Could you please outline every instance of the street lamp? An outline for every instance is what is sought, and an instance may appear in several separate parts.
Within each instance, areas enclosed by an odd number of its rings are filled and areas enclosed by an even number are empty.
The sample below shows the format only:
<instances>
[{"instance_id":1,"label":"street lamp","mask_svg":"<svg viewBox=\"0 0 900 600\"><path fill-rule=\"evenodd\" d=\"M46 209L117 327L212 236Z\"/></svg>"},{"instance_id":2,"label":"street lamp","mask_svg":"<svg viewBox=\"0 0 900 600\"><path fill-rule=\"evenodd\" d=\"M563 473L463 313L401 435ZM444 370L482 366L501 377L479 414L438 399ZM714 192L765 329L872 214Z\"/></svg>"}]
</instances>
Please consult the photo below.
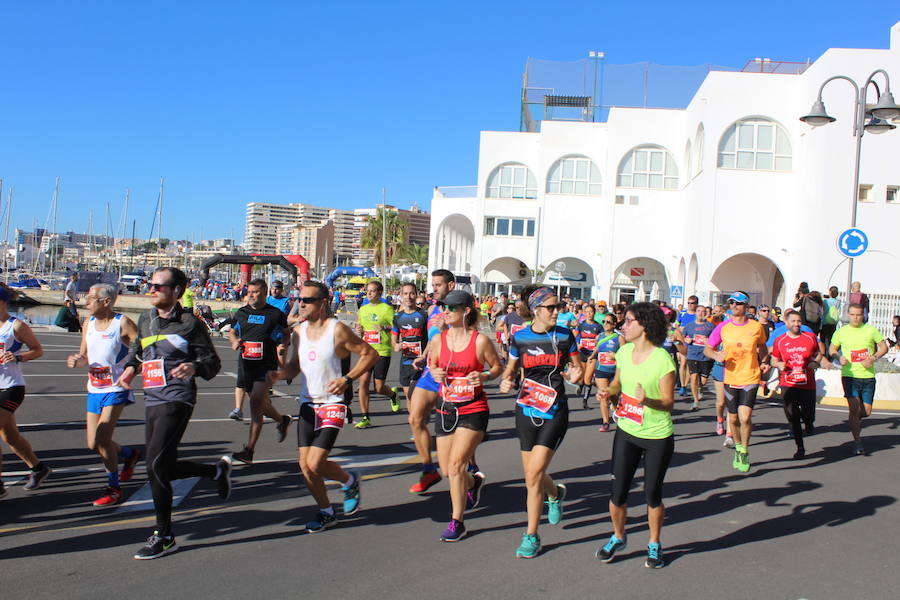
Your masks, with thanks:
<instances>
[{"instance_id":1,"label":"street lamp","mask_svg":"<svg viewBox=\"0 0 900 600\"><path fill-rule=\"evenodd\" d=\"M881 134L897 127L888 121L900 117L900 108L896 104L890 90L889 76L885 70L877 69L868 76L864 85L860 86L850 77L843 75L836 75L824 81L819 88L817 98L808 114L799 119L812 126L816 127L835 122L835 118L828 115L822 100L823 88L832 81L840 79L848 82L853 86L855 93L855 105L853 135L856 139L854 170L854 183L851 196L851 228L856 228L859 181L861 145L863 134L867 131L873 134ZM848 258L847 293L848 304L853 277L854 258ZM875 88L877 96L876 104L869 109L866 105L867 90L871 84ZM879 73L883 76L885 84L883 93L874 80Z\"/></svg>"}]
</instances>

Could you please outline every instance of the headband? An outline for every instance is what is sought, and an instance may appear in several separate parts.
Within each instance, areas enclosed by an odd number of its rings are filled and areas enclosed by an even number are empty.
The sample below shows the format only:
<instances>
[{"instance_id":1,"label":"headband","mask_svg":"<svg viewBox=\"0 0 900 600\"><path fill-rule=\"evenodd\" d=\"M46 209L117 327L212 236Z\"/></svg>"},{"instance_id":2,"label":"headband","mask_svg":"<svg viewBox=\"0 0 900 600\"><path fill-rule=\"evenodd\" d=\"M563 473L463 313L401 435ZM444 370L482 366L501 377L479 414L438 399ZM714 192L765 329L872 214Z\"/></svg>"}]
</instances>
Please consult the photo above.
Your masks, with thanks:
<instances>
[{"instance_id":1,"label":"headband","mask_svg":"<svg viewBox=\"0 0 900 600\"><path fill-rule=\"evenodd\" d=\"M538 306L542 304L545 299L556 294L555 290L548 287L541 287L531 293L528 299L528 303L529 309L533 312Z\"/></svg>"}]
</instances>

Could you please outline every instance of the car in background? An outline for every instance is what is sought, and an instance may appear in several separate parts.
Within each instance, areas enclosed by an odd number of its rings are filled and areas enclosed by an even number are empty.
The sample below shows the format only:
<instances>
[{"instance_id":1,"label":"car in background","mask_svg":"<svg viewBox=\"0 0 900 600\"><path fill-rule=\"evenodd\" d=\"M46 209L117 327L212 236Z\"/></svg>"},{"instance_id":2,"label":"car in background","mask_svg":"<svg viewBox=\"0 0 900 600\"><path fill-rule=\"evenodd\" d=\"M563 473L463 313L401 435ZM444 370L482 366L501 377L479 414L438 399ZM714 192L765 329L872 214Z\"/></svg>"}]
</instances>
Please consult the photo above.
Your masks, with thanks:
<instances>
[{"instance_id":1,"label":"car in background","mask_svg":"<svg viewBox=\"0 0 900 600\"><path fill-rule=\"evenodd\" d=\"M142 285L146 280L146 274L142 271L134 271L123 274L118 281L119 288L121 292L125 292L138 293Z\"/></svg>"}]
</instances>

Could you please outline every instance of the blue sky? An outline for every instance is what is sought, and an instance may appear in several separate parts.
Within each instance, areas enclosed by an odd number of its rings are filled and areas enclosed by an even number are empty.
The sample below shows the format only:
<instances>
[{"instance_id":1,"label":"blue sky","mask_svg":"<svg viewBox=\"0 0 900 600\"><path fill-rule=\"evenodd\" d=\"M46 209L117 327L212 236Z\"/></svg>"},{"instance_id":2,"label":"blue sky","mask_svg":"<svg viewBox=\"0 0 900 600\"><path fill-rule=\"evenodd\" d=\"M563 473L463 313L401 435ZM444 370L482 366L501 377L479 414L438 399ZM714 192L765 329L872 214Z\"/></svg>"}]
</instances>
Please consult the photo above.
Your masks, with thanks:
<instances>
[{"instance_id":1,"label":"blue sky","mask_svg":"<svg viewBox=\"0 0 900 600\"><path fill-rule=\"evenodd\" d=\"M138 238L148 234L161 175L167 179L163 236L189 239L242 236L247 201L302 202L345 208L373 206L386 186L389 202L405 208L415 201L427 209L434 185L470 185L475 181L480 130L518 130L521 77L527 57L574 61L600 49L612 65L644 61L673 65L715 64L736 67L757 56L792 61L813 60L829 47L887 47L890 26L900 19L900 10L882 2L787 3L755 8L740 3L612 2L271 2L261 1L69 2L4 2L0 7L0 175L4 180L3 202L10 184L14 186L13 225L27 229L46 220L55 176L62 178L58 229L84 231L92 208L96 231L102 231L108 201L117 225L126 187L131 189L130 219L136 219Z\"/></svg>"}]
</instances>

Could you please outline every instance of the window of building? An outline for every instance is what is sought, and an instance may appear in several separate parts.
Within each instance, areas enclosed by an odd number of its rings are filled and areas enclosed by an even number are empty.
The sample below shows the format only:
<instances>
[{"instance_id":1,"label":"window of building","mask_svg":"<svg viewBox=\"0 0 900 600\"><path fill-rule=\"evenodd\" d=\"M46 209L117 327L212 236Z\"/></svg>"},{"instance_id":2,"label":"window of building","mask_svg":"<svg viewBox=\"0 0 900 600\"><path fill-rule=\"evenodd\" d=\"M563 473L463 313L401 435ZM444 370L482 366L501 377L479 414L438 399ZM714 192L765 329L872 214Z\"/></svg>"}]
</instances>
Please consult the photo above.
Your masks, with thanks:
<instances>
[{"instance_id":1,"label":"window of building","mask_svg":"<svg viewBox=\"0 0 900 600\"><path fill-rule=\"evenodd\" d=\"M886 203L897 203L900 201L900 197L898 197L898 192L900 192L900 186L887 186L886 191Z\"/></svg>"},{"instance_id":2,"label":"window of building","mask_svg":"<svg viewBox=\"0 0 900 600\"><path fill-rule=\"evenodd\" d=\"M498 198L533 199L537 196L537 185L534 176L526 166L519 163L508 163L498 166L489 176L487 182L487 197Z\"/></svg>"},{"instance_id":3,"label":"window of building","mask_svg":"<svg viewBox=\"0 0 900 600\"><path fill-rule=\"evenodd\" d=\"M790 140L785 130L775 122L764 119L749 119L736 122L724 134L719 146L718 167L754 170L790 171L792 167L792 149Z\"/></svg>"},{"instance_id":4,"label":"window of building","mask_svg":"<svg viewBox=\"0 0 900 600\"><path fill-rule=\"evenodd\" d=\"M873 202L873 185L867 185L863 184L859 185L858 196L858 202Z\"/></svg>"},{"instance_id":5,"label":"window of building","mask_svg":"<svg viewBox=\"0 0 900 600\"><path fill-rule=\"evenodd\" d=\"M618 175L618 187L626 187L660 189L678 189L678 171L674 159L666 149L655 146L641 146L630 151L625 156L620 164Z\"/></svg>"},{"instance_id":6,"label":"window of building","mask_svg":"<svg viewBox=\"0 0 900 600\"><path fill-rule=\"evenodd\" d=\"M625 196L623 195L616 195L615 198L615 204L624 205L625 203Z\"/></svg>"},{"instance_id":7,"label":"window of building","mask_svg":"<svg viewBox=\"0 0 900 600\"><path fill-rule=\"evenodd\" d=\"M534 237L535 233L535 219L499 217L485 217L484 235L489 236L504 236L527 237Z\"/></svg>"},{"instance_id":8,"label":"window of building","mask_svg":"<svg viewBox=\"0 0 900 600\"><path fill-rule=\"evenodd\" d=\"M589 158L581 156L569 156L556 161L549 171L547 182L547 193L585 195L600 195L602 186L600 171Z\"/></svg>"}]
</instances>

